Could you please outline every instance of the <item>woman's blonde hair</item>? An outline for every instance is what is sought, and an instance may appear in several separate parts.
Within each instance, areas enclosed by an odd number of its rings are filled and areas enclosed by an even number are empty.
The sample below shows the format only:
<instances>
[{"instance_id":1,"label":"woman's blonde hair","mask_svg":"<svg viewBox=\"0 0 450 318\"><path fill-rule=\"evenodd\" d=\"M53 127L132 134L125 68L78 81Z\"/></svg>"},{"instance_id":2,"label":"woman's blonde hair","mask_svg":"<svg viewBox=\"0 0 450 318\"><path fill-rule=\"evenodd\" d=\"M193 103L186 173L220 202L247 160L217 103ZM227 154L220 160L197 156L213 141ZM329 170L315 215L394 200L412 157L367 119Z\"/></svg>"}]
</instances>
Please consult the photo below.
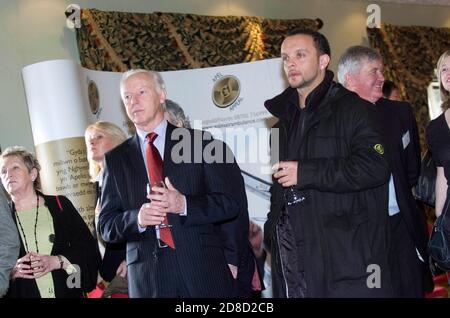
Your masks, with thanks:
<instances>
[{"instance_id":1,"label":"woman's blonde hair","mask_svg":"<svg viewBox=\"0 0 450 318\"><path fill-rule=\"evenodd\" d=\"M38 161L33 154L27 151L24 147L20 146L13 146L9 147L2 152L0 156L0 164L2 167L4 160L8 157L17 157L21 159L27 168L28 172L31 172L34 167L37 171L37 176L33 183L34 190L41 189L40 177L40 173L41 167Z\"/></svg>"},{"instance_id":2,"label":"woman's blonde hair","mask_svg":"<svg viewBox=\"0 0 450 318\"><path fill-rule=\"evenodd\" d=\"M100 131L111 138L113 143L113 147L110 150L114 148L120 144L127 139L127 135L123 131L122 129L113 123L103 121L99 121L95 123L88 126L85 131L85 137L88 132L94 130ZM89 173L92 182L95 182L97 177L100 173L101 169L100 163L88 158L89 168Z\"/></svg>"},{"instance_id":3,"label":"woman's blonde hair","mask_svg":"<svg viewBox=\"0 0 450 318\"><path fill-rule=\"evenodd\" d=\"M446 50L440 57L437 63L437 78L439 83L440 89L440 94L442 103L441 106L443 111L444 111L450 107L450 98L449 96L450 92L445 89L442 84L442 82L441 73L444 62L445 59L450 56L450 50Z\"/></svg>"}]
</instances>

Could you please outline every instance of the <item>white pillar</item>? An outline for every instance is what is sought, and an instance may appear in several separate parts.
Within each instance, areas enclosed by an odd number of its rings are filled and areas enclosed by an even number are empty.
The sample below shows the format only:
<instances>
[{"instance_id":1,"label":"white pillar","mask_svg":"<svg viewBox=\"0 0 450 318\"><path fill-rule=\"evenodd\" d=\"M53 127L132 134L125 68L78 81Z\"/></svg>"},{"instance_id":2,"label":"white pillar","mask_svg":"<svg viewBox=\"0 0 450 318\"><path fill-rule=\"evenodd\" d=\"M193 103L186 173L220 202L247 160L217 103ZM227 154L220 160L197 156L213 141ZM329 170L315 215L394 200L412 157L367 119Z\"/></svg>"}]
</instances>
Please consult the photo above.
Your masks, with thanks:
<instances>
[{"instance_id":1,"label":"white pillar","mask_svg":"<svg viewBox=\"0 0 450 318\"><path fill-rule=\"evenodd\" d=\"M88 167L84 137L84 131L89 122L87 90L81 68L76 62L69 60L52 60L26 66L22 71L37 159L42 167L40 172L42 191L46 194L55 194L67 196L78 210L85 221L91 229L94 215L95 199L95 192L93 186L89 181Z\"/></svg>"}]
</instances>

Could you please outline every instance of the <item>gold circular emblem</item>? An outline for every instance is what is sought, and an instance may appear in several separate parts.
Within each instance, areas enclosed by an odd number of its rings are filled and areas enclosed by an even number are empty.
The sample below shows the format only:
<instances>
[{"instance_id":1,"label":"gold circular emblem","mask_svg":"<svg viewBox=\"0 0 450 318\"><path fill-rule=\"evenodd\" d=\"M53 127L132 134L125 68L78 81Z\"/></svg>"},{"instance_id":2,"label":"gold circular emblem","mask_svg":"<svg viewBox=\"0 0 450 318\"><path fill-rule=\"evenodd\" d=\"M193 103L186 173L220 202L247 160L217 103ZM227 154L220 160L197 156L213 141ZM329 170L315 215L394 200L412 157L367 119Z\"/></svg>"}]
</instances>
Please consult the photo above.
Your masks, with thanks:
<instances>
[{"instance_id":1,"label":"gold circular emblem","mask_svg":"<svg viewBox=\"0 0 450 318\"><path fill-rule=\"evenodd\" d=\"M99 94L97 86L94 81L90 80L88 84L88 95L91 112L95 115L98 112L99 108Z\"/></svg>"},{"instance_id":2,"label":"gold circular emblem","mask_svg":"<svg viewBox=\"0 0 450 318\"><path fill-rule=\"evenodd\" d=\"M381 144L378 144L374 145L374 147L375 151L382 155L384 154L384 148Z\"/></svg>"},{"instance_id":3,"label":"gold circular emblem","mask_svg":"<svg viewBox=\"0 0 450 318\"><path fill-rule=\"evenodd\" d=\"M221 78L215 83L213 87L212 98L215 105L221 108L225 108L233 104L239 96L240 90L240 84L238 79L234 76L229 75Z\"/></svg>"}]
</instances>

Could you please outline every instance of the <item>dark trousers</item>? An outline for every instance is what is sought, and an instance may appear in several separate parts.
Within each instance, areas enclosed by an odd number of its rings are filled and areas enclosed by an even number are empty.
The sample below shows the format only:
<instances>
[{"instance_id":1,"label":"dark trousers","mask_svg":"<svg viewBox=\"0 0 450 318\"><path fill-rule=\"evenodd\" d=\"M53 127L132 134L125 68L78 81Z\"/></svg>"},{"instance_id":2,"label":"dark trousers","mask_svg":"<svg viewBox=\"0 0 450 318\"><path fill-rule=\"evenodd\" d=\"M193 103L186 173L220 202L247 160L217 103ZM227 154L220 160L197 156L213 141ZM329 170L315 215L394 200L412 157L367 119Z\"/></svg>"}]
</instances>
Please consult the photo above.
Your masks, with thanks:
<instances>
[{"instance_id":1,"label":"dark trousers","mask_svg":"<svg viewBox=\"0 0 450 318\"><path fill-rule=\"evenodd\" d=\"M156 248L157 264L156 280L157 290L157 298L187 298L192 297L189 293L183 279L178 261L176 255L176 250L172 250L169 246L165 248Z\"/></svg>"},{"instance_id":2,"label":"dark trousers","mask_svg":"<svg viewBox=\"0 0 450 318\"><path fill-rule=\"evenodd\" d=\"M425 295L425 276L427 264L421 261L418 256L414 243L408 231L400 211L399 213L389 217L390 238L389 259L389 263L391 270L391 276L394 293L394 297L401 298L423 298Z\"/></svg>"}]
</instances>

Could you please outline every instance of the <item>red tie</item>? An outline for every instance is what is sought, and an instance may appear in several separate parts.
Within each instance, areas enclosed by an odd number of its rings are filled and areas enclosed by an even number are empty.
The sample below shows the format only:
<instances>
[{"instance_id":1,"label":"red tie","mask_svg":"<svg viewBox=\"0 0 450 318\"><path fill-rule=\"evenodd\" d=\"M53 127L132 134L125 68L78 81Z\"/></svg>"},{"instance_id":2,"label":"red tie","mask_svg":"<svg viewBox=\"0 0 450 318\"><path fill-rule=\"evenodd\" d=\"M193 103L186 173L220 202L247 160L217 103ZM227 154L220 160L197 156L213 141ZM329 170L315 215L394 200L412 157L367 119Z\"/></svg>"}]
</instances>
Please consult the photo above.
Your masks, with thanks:
<instances>
[{"instance_id":1,"label":"red tie","mask_svg":"<svg viewBox=\"0 0 450 318\"><path fill-rule=\"evenodd\" d=\"M148 134L146 138L147 142L146 152L147 162L147 168L151 183L152 182L162 181L163 173L163 162L159 153L159 152L153 143L158 135L153 132ZM175 249L173 238L171 232L170 227L160 227L160 239L169 246L173 249ZM169 225L167 217L165 217L163 223L164 224Z\"/></svg>"}]
</instances>

